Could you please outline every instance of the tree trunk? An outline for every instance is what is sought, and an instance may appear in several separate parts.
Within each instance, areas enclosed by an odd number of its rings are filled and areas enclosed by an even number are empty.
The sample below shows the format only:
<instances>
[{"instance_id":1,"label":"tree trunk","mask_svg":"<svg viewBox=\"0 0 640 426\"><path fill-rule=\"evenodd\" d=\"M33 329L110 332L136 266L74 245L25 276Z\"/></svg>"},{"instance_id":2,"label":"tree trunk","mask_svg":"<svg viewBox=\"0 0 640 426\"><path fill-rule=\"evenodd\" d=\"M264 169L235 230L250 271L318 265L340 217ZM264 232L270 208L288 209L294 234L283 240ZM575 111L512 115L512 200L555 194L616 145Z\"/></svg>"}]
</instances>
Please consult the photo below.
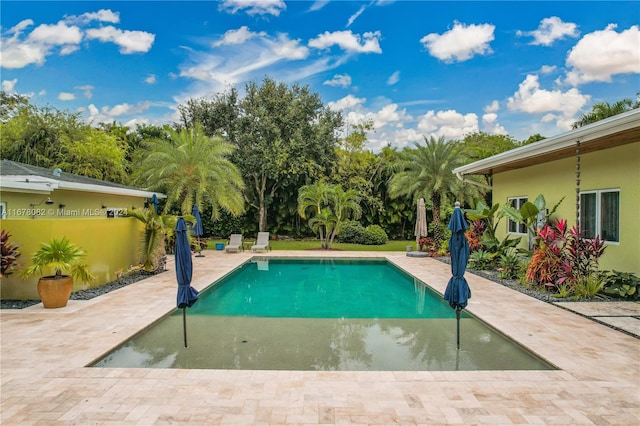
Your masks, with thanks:
<instances>
[{"instance_id":1,"label":"tree trunk","mask_svg":"<svg viewBox=\"0 0 640 426\"><path fill-rule=\"evenodd\" d=\"M441 224L440 216L441 196L439 192L432 192L431 197L433 213L434 231L434 243L436 248L439 249L442 247L443 235Z\"/></svg>"},{"instance_id":2,"label":"tree trunk","mask_svg":"<svg viewBox=\"0 0 640 426\"><path fill-rule=\"evenodd\" d=\"M264 174L260 175L254 174L254 178L255 188L258 199L258 232L265 232L267 227L267 208L265 204L266 181L266 177Z\"/></svg>"}]
</instances>

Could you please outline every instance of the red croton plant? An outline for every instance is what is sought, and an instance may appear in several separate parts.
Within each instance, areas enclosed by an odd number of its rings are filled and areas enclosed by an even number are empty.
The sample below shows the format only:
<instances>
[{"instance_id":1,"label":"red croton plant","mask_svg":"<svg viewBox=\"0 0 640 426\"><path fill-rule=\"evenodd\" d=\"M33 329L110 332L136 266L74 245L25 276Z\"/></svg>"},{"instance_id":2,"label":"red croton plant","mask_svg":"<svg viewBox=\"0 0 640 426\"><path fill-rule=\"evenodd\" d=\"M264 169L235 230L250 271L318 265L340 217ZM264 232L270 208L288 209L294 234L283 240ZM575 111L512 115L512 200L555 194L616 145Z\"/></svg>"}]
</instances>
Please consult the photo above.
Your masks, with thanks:
<instances>
[{"instance_id":1,"label":"red croton plant","mask_svg":"<svg viewBox=\"0 0 640 426\"><path fill-rule=\"evenodd\" d=\"M591 274L597 271L598 261L605 249L604 242L597 236L592 239L584 239L576 225L567 231L567 221L563 219L554 224L548 224L539 230L536 240L535 249L527 271L527 280L555 289L562 285L574 285L578 280L587 278Z\"/></svg>"}]
</instances>

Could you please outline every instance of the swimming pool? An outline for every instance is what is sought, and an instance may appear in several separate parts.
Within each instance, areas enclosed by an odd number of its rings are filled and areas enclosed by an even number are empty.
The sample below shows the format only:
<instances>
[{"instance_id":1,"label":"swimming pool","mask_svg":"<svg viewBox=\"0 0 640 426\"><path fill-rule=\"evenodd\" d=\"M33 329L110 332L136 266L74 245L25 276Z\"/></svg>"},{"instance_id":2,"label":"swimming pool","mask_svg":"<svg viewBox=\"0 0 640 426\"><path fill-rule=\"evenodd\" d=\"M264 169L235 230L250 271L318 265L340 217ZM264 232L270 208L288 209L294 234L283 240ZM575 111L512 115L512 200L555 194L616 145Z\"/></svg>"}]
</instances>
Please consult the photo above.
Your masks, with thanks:
<instances>
[{"instance_id":1,"label":"swimming pool","mask_svg":"<svg viewBox=\"0 0 640 426\"><path fill-rule=\"evenodd\" d=\"M461 349L456 351L455 314L441 296L424 283L384 259L284 259L255 257L203 291L198 302L187 311L189 347L183 348L182 311L177 310L130 339L91 366L98 367L183 368L267 370L347 370L353 371L440 370L547 370L555 367L464 311L461 321Z\"/></svg>"}]
</instances>

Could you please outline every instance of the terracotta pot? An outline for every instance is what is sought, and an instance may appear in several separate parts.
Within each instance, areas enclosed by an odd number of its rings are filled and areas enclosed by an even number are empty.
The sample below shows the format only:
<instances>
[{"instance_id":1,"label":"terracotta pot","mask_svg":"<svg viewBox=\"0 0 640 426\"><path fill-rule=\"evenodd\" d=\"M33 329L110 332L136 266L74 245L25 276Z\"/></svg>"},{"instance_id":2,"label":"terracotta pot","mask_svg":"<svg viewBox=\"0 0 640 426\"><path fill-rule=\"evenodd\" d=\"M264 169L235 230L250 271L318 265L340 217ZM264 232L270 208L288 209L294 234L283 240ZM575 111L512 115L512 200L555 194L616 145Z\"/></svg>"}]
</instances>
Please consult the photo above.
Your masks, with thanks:
<instances>
[{"instance_id":1,"label":"terracotta pot","mask_svg":"<svg viewBox=\"0 0 640 426\"><path fill-rule=\"evenodd\" d=\"M69 276L54 277L56 276L48 276L39 278L37 286L37 290L45 308L58 308L66 306L73 289L73 278Z\"/></svg>"}]
</instances>

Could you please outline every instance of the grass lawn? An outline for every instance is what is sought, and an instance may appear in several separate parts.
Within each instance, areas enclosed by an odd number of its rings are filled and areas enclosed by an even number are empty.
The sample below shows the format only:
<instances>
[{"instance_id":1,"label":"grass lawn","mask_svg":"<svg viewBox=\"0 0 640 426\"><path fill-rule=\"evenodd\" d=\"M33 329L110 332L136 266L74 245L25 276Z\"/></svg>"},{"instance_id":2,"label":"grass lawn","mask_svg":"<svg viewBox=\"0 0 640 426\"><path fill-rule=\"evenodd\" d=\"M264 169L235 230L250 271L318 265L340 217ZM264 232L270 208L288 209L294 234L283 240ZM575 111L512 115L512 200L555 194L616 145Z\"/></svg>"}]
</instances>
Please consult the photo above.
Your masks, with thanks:
<instances>
[{"instance_id":1,"label":"grass lawn","mask_svg":"<svg viewBox=\"0 0 640 426\"><path fill-rule=\"evenodd\" d=\"M406 251L406 247L410 245L415 251L415 240L401 240L399 241L389 241L383 245L365 245L341 243L333 242L332 249L348 251ZM272 250L301 250L320 249L321 245L319 240L279 240L270 242ZM215 243L226 244L228 240L208 240L208 249L215 250ZM252 241L250 239L246 241Z\"/></svg>"}]
</instances>

